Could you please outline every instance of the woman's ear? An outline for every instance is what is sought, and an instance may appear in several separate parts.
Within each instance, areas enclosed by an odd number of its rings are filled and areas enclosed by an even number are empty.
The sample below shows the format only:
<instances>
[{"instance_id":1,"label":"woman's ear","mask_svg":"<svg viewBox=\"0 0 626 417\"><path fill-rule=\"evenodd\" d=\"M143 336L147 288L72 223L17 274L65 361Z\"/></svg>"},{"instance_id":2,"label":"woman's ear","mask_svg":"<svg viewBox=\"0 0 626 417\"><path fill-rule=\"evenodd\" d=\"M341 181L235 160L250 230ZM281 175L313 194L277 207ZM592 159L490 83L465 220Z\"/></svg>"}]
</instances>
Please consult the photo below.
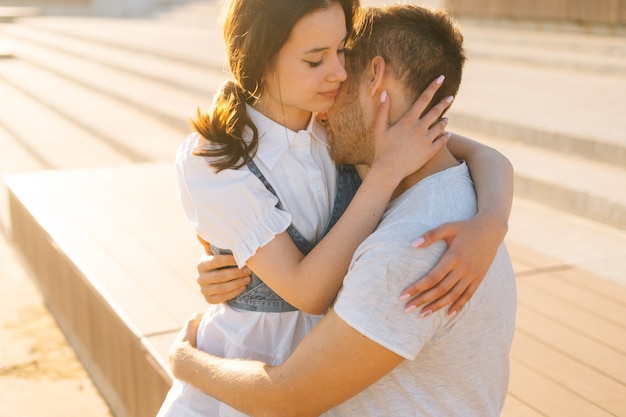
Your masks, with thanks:
<instances>
[{"instance_id":1,"label":"woman's ear","mask_svg":"<svg viewBox=\"0 0 626 417\"><path fill-rule=\"evenodd\" d=\"M382 91L384 84L384 76L386 64L384 58L380 56L375 56L370 62L366 70L367 74L366 75L368 80L367 84L368 92L371 96L379 97Z\"/></svg>"}]
</instances>

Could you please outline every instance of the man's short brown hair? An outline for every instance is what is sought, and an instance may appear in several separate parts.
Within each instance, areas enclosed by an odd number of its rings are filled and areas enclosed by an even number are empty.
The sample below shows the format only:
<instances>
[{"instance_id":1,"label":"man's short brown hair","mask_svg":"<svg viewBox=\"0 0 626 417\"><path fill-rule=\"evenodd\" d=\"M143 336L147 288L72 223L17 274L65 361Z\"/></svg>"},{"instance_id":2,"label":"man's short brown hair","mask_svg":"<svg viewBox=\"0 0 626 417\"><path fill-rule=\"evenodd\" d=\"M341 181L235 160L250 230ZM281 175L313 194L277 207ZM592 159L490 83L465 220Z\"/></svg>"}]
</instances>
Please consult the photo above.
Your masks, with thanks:
<instances>
[{"instance_id":1,"label":"man's short brown hair","mask_svg":"<svg viewBox=\"0 0 626 417\"><path fill-rule=\"evenodd\" d=\"M451 17L443 11L433 11L416 5L391 5L393 6L363 8L355 23L354 35L349 46L349 57L347 67L350 74L358 77L374 56L382 56L388 65L392 67L394 74L405 85L407 98L414 100L431 82L441 75L445 75L446 80L433 99L431 106L451 95L456 95L462 78L462 68L466 59L463 47L463 37Z\"/></svg>"}]
</instances>

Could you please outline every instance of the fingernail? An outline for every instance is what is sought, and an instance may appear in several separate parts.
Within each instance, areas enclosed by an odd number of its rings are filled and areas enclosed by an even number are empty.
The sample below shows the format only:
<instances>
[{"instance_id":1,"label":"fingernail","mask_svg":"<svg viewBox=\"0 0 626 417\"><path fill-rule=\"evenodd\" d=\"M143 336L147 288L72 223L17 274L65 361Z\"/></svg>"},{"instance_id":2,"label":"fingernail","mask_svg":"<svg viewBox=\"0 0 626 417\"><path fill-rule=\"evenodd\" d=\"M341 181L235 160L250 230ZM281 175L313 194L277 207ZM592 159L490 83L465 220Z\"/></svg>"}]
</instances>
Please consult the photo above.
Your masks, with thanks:
<instances>
[{"instance_id":1,"label":"fingernail","mask_svg":"<svg viewBox=\"0 0 626 417\"><path fill-rule=\"evenodd\" d=\"M405 308L404 312L407 313L407 314L412 312L416 310L417 308L417 307L413 305L411 306L410 306L406 308Z\"/></svg>"},{"instance_id":2,"label":"fingernail","mask_svg":"<svg viewBox=\"0 0 626 417\"><path fill-rule=\"evenodd\" d=\"M442 75L438 77L436 81L436 84L442 84L445 78L445 77L446 76Z\"/></svg>"},{"instance_id":3,"label":"fingernail","mask_svg":"<svg viewBox=\"0 0 626 417\"><path fill-rule=\"evenodd\" d=\"M457 313L457 311L453 311L448 314L448 318L450 318L450 319L454 317Z\"/></svg>"},{"instance_id":4,"label":"fingernail","mask_svg":"<svg viewBox=\"0 0 626 417\"><path fill-rule=\"evenodd\" d=\"M400 301L407 301L411 298L411 294L409 293L405 293L407 294L402 294L400 297Z\"/></svg>"},{"instance_id":5,"label":"fingernail","mask_svg":"<svg viewBox=\"0 0 626 417\"><path fill-rule=\"evenodd\" d=\"M447 124L449 121L448 117L443 117L441 120Z\"/></svg>"},{"instance_id":6,"label":"fingernail","mask_svg":"<svg viewBox=\"0 0 626 417\"><path fill-rule=\"evenodd\" d=\"M383 90L381 94L380 101L382 103L384 103L386 101L387 95L387 91L385 90Z\"/></svg>"},{"instance_id":7,"label":"fingernail","mask_svg":"<svg viewBox=\"0 0 626 417\"><path fill-rule=\"evenodd\" d=\"M429 316L433 313L432 312L431 310L425 310L427 311L422 311L420 315L421 318L424 318Z\"/></svg>"},{"instance_id":8,"label":"fingernail","mask_svg":"<svg viewBox=\"0 0 626 417\"><path fill-rule=\"evenodd\" d=\"M416 248L422 245L425 241L425 240L423 237L419 237L411 243L411 246L415 248Z\"/></svg>"},{"instance_id":9,"label":"fingernail","mask_svg":"<svg viewBox=\"0 0 626 417\"><path fill-rule=\"evenodd\" d=\"M249 268L245 267L242 270L242 272L246 274L250 274L251 272Z\"/></svg>"},{"instance_id":10,"label":"fingernail","mask_svg":"<svg viewBox=\"0 0 626 417\"><path fill-rule=\"evenodd\" d=\"M446 99L447 104L448 103L451 103L453 101L454 97L455 96L448 96Z\"/></svg>"}]
</instances>

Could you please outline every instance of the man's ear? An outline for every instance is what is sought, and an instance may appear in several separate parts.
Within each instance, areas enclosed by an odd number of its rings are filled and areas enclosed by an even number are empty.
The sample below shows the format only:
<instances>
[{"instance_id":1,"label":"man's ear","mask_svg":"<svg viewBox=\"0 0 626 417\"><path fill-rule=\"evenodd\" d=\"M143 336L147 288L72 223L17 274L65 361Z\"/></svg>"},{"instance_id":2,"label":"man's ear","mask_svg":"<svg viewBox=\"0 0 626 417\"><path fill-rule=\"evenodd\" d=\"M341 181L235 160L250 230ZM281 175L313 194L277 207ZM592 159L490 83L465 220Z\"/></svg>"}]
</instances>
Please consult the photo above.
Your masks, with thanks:
<instances>
[{"instance_id":1,"label":"man's ear","mask_svg":"<svg viewBox=\"0 0 626 417\"><path fill-rule=\"evenodd\" d=\"M369 96L374 96L379 97L383 88L384 84L384 76L386 64L384 58L380 56L375 56L370 62L367 68L365 76L367 77L367 88Z\"/></svg>"}]
</instances>

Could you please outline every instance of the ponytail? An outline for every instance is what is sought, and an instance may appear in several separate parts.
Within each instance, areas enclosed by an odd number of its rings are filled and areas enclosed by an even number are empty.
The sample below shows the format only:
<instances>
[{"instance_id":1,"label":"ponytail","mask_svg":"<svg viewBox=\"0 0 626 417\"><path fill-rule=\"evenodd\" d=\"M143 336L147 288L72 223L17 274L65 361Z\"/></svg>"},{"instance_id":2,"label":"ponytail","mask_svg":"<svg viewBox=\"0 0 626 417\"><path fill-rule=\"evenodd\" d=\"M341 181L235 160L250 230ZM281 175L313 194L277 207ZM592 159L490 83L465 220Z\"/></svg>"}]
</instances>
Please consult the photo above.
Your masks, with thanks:
<instances>
[{"instance_id":1,"label":"ponytail","mask_svg":"<svg viewBox=\"0 0 626 417\"><path fill-rule=\"evenodd\" d=\"M219 172L225 169L237 169L248 164L254 157L258 148L258 130L247 113L246 102L254 97L235 82L227 81L217 93L212 107L209 113L204 113L198 108L196 118L190 121L196 132L200 134L203 140L193 154L210 158L209 164ZM251 143L246 143L243 137L246 126L252 130L253 135Z\"/></svg>"}]
</instances>

